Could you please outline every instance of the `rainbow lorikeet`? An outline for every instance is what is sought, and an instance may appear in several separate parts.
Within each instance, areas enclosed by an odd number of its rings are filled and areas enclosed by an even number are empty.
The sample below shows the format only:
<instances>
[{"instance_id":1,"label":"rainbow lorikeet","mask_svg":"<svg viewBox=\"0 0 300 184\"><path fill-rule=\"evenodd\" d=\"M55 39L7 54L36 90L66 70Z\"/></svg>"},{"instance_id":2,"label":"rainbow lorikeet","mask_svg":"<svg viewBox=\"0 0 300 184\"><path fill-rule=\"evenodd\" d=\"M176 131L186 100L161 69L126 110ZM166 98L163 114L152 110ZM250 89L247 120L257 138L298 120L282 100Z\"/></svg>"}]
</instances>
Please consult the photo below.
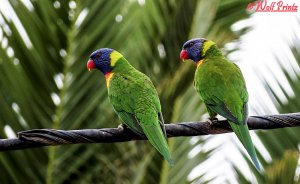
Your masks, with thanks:
<instances>
[{"instance_id":1,"label":"rainbow lorikeet","mask_svg":"<svg viewBox=\"0 0 300 184\"><path fill-rule=\"evenodd\" d=\"M192 39L184 43L180 56L181 60L191 59L196 63L197 67L194 79L194 87L199 94L201 99L205 104L211 120L215 119L218 114L228 119L229 124L249 154L256 168L260 171L260 166L249 132L247 124L247 117L248 115L247 110L248 94L243 76L239 67L225 58L221 51L213 41L201 38L195 38L197 39Z\"/></svg>"},{"instance_id":2,"label":"rainbow lorikeet","mask_svg":"<svg viewBox=\"0 0 300 184\"><path fill-rule=\"evenodd\" d=\"M159 97L151 80L144 74L135 69L119 52L109 48L103 48L93 52L90 56L90 59L87 63L87 68L90 70L95 68L101 71L105 75L107 88L108 88L108 95L111 103L121 122L123 123L133 131L139 134L145 135L153 146L160 152L169 163L171 165L173 164L166 140L166 135Z\"/></svg>"}]
</instances>

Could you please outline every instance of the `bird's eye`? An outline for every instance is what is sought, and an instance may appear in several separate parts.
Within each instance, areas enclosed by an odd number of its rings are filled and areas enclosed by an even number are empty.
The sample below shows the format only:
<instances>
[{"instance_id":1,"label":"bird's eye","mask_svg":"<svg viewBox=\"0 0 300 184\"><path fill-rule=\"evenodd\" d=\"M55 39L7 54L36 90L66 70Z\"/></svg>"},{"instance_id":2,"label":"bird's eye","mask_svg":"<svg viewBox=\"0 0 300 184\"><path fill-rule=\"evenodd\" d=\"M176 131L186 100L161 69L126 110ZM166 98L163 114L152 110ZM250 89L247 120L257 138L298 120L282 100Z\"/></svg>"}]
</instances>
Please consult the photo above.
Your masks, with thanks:
<instances>
[{"instance_id":1,"label":"bird's eye","mask_svg":"<svg viewBox=\"0 0 300 184\"><path fill-rule=\"evenodd\" d=\"M102 54L101 53L100 51L99 53L98 53L94 55L94 59L96 59L100 58Z\"/></svg>"},{"instance_id":2,"label":"bird's eye","mask_svg":"<svg viewBox=\"0 0 300 184\"><path fill-rule=\"evenodd\" d=\"M194 44L192 41L190 44L189 42L189 47L193 46Z\"/></svg>"},{"instance_id":3,"label":"bird's eye","mask_svg":"<svg viewBox=\"0 0 300 184\"><path fill-rule=\"evenodd\" d=\"M97 53L95 57L98 58L102 57L101 56L101 53Z\"/></svg>"}]
</instances>

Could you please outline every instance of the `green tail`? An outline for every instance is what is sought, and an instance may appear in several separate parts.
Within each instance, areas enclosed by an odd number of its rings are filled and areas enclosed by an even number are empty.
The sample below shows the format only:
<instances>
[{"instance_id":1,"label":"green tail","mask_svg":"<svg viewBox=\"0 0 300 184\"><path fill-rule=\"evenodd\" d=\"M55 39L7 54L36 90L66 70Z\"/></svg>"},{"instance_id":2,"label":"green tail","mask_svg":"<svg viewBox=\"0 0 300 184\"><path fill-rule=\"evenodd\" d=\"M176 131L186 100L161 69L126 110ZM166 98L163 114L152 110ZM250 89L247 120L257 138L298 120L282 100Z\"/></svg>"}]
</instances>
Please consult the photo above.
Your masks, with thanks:
<instances>
[{"instance_id":1,"label":"green tail","mask_svg":"<svg viewBox=\"0 0 300 184\"><path fill-rule=\"evenodd\" d=\"M243 145L247 151L251 158L257 170L261 171L261 167L259 161L258 161L256 153L250 136L249 131L247 124L241 124L239 125L235 123L229 121L229 123L231 127Z\"/></svg>"},{"instance_id":2,"label":"green tail","mask_svg":"<svg viewBox=\"0 0 300 184\"><path fill-rule=\"evenodd\" d=\"M165 137L162 131L160 126L150 125L141 124L141 125L146 136L150 142L164 157L168 162L170 166L172 166L174 165L173 161L169 152L168 145Z\"/></svg>"}]
</instances>

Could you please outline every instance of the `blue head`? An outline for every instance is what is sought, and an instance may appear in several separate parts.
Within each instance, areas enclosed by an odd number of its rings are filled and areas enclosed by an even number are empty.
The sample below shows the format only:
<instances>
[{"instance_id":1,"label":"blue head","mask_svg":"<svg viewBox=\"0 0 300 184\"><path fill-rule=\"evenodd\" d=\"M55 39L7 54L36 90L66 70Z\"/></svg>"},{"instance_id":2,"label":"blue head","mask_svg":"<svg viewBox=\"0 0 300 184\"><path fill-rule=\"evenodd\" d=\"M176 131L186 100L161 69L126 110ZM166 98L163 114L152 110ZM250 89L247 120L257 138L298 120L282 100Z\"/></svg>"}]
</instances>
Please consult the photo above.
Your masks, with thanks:
<instances>
[{"instance_id":1,"label":"blue head","mask_svg":"<svg viewBox=\"0 0 300 184\"><path fill-rule=\"evenodd\" d=\"M203 50L205 46L205 42L209 41L208 40L203 38L194 38L196 39L192 39L184 43L182 50L180 54L180 57L183 61L187 59L190 59L197 63L199 61L202 59L203 59L203 54L204 56Z\"/></svg>"},{"instance_id":2,"label":"blue head","mask_svg":"<svg viewBox=\"0 0 300 184\"><path fill-rule=\"evenodd\" d=\"M116 64L119 59L119 58L123 57L120 53L112 49L108 48L103 48L95 51L90 55L90 59L87 63L87 68L90 70L96 68L102 72L105 76L108 73L112 72L112 71Z\"/></svg>"}]
</instances>

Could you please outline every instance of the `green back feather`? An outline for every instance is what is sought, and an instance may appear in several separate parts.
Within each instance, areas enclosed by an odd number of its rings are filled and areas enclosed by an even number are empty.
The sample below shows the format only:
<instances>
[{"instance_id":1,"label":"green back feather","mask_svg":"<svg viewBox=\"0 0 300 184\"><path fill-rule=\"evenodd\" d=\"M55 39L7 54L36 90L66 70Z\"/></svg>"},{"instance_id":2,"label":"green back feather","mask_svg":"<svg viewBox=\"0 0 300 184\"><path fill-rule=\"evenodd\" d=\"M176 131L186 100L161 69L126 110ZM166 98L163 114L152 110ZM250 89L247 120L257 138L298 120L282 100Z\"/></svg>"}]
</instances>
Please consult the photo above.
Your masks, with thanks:
<instances>
[{"instance_id":1,"label":"green back feather","mask_svg":"<svg viewBox=\"0 0 300 184\"><path fill-rule=\"evenodd\" d=\"M221 115L229 120L230 125L245 148L250 156L257 169L260 169L260 167L255 151L249 132L248 127L246 123L248 113L247 110L248 94L243 76L238 66L230 62L222 55L220 50L218 49L216 45L212 45L204 54L205 57L202 64L198 66L195 75L195 87L201 98L209 109Z\"/></svg>"},{"instance_id":2,"label":"green back feather","mask_svg":"<svg viewBox=\"0 0 300 184\"><path fill-rule=\"evenodd\" d=\"M149 141L164 157L168 161L170 165L174 165L169 152L167 142L164 133L165 132L164 127L160 123L163 119L161 113L161 108L160 101L154 86L151 81L147 76L142 73L138 71L132 66L128 62L123 56L115 63L113 70L113 75L109 84L108 89L109 87L108 93L110 101L113 106L115 111L118 115L121 121L125 124L131 129L137 133L145 134Z\"/></svg>"}]
</instances>

